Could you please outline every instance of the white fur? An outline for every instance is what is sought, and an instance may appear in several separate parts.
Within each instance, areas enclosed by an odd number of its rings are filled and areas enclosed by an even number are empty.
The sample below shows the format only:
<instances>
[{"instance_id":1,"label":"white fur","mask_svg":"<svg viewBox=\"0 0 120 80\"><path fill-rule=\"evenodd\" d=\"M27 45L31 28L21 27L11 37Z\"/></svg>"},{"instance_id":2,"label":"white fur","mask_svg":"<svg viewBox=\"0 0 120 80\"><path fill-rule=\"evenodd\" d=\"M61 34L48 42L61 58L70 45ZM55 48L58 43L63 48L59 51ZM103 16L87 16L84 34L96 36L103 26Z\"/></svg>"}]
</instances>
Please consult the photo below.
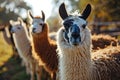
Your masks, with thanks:
<instances>
[{"instance_id":1,"label":"white fur","mask_svg":"<svg viewBox=\"0 0 120 80\"><path fill-rule=\"evenodd\" d=\"M62 27L58 32L57 37L57 42L59 53L58 52L59 58L59 63L60 61L59 65L60 75L60 80L88 80L89 77L84 77L87 75L89 76L90 71L88 70L91 66L91 64L89 60L91 60L90 57L91 59L90 54L90 45L88 44L91 44L91 39L89 38L91 38L90 32L87 27L84 31L85 37L85 38L83 42L78 46L73 46L66 42L63 37L63 34L64 32ZM80 75L81 73L82 75L82 76Z\"/></svg>"}]
</instances>

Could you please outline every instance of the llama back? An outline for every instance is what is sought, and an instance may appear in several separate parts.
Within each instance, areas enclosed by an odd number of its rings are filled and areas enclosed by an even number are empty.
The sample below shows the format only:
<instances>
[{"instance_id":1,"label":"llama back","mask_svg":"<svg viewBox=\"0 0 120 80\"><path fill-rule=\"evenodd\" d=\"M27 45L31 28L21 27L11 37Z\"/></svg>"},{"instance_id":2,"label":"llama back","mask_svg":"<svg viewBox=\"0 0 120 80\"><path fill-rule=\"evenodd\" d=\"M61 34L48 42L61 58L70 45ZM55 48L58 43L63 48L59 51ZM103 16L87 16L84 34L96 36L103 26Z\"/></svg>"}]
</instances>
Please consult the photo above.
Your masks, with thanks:
<instances>
[{"instance_id":1,"label":"llama back","mask_svg":"<svg viewBox=\"0 0 120 80\"><path fill-rule=\"evenodd\" d=\"M108 46L112 45L113 46L117 46L118 42L119 41L115 38L109 35L106 35L101 34L97 35L92 35L92 42L93 48L92 46L93 50L95 50L102 49L107 47Z\"/></svg>"},{"instance_id":2,"label":"llama back","mask_svg":"<svg viewBox=\"0 0 120 80\"><path fill-rule=\"evenodd\" d=\"M109 47L102 49L99 50L93 53L92 52L92 57L93 63L96 68L96 73L98 74L99 78L98 80L119 80L120 78L120 74L119 76L120 72L120 46L109 46Z\"/></svg>"}]
</instances>

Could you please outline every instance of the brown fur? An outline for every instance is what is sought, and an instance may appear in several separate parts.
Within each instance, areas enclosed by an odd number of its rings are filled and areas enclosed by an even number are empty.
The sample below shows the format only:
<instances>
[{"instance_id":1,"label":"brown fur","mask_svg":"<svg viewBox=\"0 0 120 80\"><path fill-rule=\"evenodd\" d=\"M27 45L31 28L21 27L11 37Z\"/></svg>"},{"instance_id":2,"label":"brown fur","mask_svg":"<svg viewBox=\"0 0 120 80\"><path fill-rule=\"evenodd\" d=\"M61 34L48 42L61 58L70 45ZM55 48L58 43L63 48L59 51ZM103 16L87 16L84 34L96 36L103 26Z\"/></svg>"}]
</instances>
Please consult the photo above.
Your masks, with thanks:
<instances>
[{"instance_id":1,"label":"brown fur","mask_svg":"<svg viewBox=\"0 0 120 80\"><path fill-rule=\"evenodd\" d=\"M102 49L108 46L112 45L113 46L117 46L118 42L118 40L113 37L109 36L111 35L105 35L102 34L98 35L92 35L92 42L93 48L92 46L93 50L95 50Z\"/></svg>"},{"instance_id":2,"label":"brown fur","mask_svg":"<svg viewBox=\"0 0 120 80\"><path fill-rule=\"evenodd\" d=\"M34 18L38 19L42 17L39 16L35 16Z\"/></svg>"},{"instance_id":3,"label":"brown fur","mask_svg":"<svg viewBox=\"0 0 120 80\"><path fill-rule=\"evenodd\" d=\"M55 42L56 41L51 40L48 36L48 28L47 24L44 24L43 31L41 33L37 34L32 34L33 40L33 44L31 45L35 46L33 48L34 53L33 56L36 60L37 62L38 60L39 65L43 65L46 70L50 73L52 73L50 74L54 76L57 74L55 74L58 68L58 60L56 50L57 46ZM54 78L55 80L55 77Z\"/></svg>"},{"instance_id":4,"label":"brown fur","mask_svg":"<svg viewBox=\"0 0 120 80\"><path fill-rule=\"evenodd\" d=\"M97 50L96 52L92 54L92 58L96 67L97 71L99 71L98 76L99 74L99 79L102 80L119 80L120 78L120 74L119 76L120 70L120 46L110 46L106 47L107 48Z\"/></svg>"}]
</instances>

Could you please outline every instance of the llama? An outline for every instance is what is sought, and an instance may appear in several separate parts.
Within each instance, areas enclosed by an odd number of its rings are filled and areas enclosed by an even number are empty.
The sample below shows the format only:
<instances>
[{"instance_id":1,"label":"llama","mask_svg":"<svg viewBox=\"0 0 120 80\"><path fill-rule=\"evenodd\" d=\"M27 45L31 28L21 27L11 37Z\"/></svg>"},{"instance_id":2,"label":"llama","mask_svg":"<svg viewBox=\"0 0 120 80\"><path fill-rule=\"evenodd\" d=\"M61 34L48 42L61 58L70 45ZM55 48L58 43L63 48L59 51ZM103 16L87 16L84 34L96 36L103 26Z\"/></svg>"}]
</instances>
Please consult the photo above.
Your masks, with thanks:
<instances>
[{"instance_id":1,"label":"llama","mask_svg":"<svg viewBox=\"0 0 120 80\"><path fill-rule=\"evenodd\" d=\"M37 80L40 80L40 77L39 77L41 73L41 67L39 67L32 56L31 44L30 39L28 35L28 32L26 26L20 17L19 19L18 17L18 21L14 21L10 20L10 23L12 26L11 30L13 37L14 42L16 47L18 51L18 53L26 67L27 73L30 73L31 77L31 80L32 80L36 79L34 77L35 72L37 76Z\"/></svg>"},{"instance_id":2,"label":"llama","mask_svg":"<svg viewBox=\"0 0 120 80\"><path fill-rule=\"evenodd\" d=\"M119 51L120 47L119 46L113 50L113 52L112 53L110 48L106 53L100 53L98 50L97 52L98 56L94 57L92 57L91 50L91 43L92 45L91 34L89 28L87 27L87 23L86 19L87 19L91 11L91 6L92 5L88 4L85 9L82 13L81 15L77 14L69 15L68 14L65 8L65 4L63 3L62 3L59 8L59 12L60 16L63 20L63 27L62 27L58 30L57 37L57 46L59 58L59 68L60 80L119 80L120 78L120 49Z\"/></svg>"},{"instance_id":3,"label":"llama","mask_svg":"<svg viewBox=\"0 0 120 80\"><path fill-rule=\"evenodd\" d=\"M28 10L28 14L31 19L32 19L31 22L32 20L31 24L32 23L30 31L31 32L32 40L33 44L32 42L33 54L33 56L39 64L39 65L44 67L46 71L50 73L52 79L55 80L56 80L56 73L58 69L58 59L56 51L57 46L55 41L49 38L51 37L47 36L49 35L49 31L47 23L45 23L45 15L43 11L42 12L42 17L38 17L37 15L37 17L33 17L32 13L29 11Z\"/></svg>"}]
</instances>

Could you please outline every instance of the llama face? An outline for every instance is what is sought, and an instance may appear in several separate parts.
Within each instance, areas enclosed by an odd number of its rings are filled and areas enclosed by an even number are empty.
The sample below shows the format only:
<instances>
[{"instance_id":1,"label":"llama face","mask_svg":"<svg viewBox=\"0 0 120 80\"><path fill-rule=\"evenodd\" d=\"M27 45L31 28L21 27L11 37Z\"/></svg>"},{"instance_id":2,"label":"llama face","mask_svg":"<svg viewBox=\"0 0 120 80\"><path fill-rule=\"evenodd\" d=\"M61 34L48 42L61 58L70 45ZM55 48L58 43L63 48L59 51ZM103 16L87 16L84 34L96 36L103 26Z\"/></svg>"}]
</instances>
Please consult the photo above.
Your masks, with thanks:
<instances>
[{"instance_id":1,"label":"llama face","mask_svg":"<svg viewBox=\"0 0 120 80\"><path fill-rule=\"evenodd\" d=\"M10 31L13 33L17 34L18 35L20 33L22 32L20 31L24 31L23 22L19 21L21 20L15 21L10 20L10 23L12 27Z\"/></svg>"},{"instance_id":2,"label":"llama face","mask_svg":"<svg viewBox=\"0 0 120 80\"><path fill-rule=\"evenodd\" d=\"M42 32L44 26L45 16L44 12L42 11L41 10L42 16L43 17L33 17L32 13L29 11L28 10L28 15L30 18L31 20L32 18L31 23L32 23L31 26L31 30L30 30L33 34L37 33L37 34Z\"/></svg>"},{"instance_id":3,"label":"llama face","mask_svg":"<svg viewBox=\"0 0 120 80\"><path fill-rule=\"evenodd\" d=\"M63 23L64 28L65 26L65 31L64 36L65 40L66 40L72 45L79 45L82 41L83 43L83 41L85 37L84 31L86 27L87 23L85 20L76 16L71 16L66 19L65 20Z\"/></svg>"},{"instance_id":4,"label":"llama face","mask_svg":"<svg viewBox=\"0 0 120 80\"><path fill-rule=\"evenodd\" d=\"M81 15L77 14L78 15L68 15L66 10L65 7L64 3L62 4L61 5L59 9L59 13L61 17L63 20L63 25L65 29L64 34L63 33L64 38L70 45L74 45L75 46L79 45L83 42L85 37L85 33L87 22L86 20L89 15L91 11L91 6L89 3Z\"/></svg>"},{"instance_id":5,"label":"llama face","mask_svg":"<svg viewBox=\"0 0 120 80\"><path fill-rule=\"evenodd\" d=\"M32 30L31 29L32 33L41 33L43 29L44 23L44 21L40 18L34 18L33 21L31 28Z\"/></svg>"}]
</instances>

